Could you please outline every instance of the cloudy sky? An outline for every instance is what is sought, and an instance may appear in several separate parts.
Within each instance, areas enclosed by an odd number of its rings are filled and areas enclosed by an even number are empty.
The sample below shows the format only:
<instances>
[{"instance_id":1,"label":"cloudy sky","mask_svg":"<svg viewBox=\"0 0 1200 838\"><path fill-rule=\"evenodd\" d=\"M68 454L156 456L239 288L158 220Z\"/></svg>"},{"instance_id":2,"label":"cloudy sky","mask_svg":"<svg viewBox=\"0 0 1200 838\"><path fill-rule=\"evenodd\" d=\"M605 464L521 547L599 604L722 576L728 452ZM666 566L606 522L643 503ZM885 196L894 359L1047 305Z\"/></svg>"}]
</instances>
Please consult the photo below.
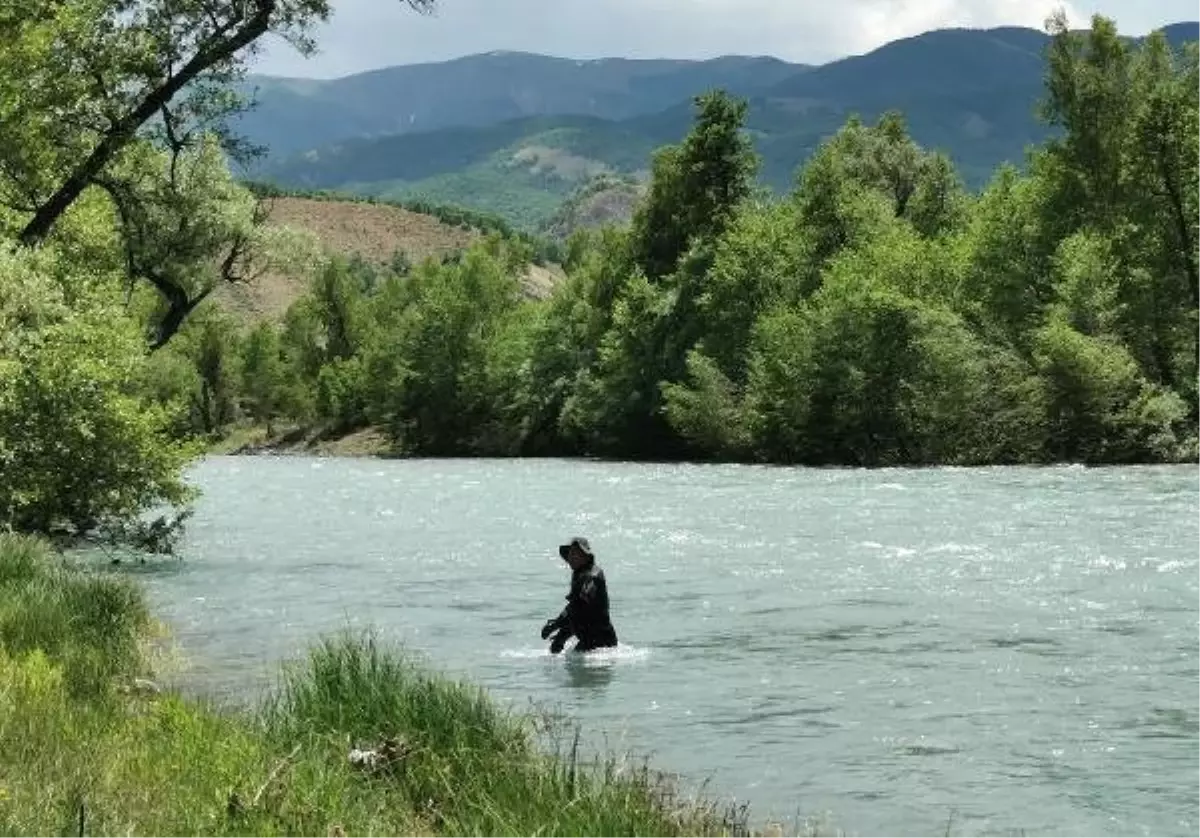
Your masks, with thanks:
<instances>
[{"instance_id":1,"label":"cloudy sky","mask_svg":"<svg viewBox=\"0 0 1200 838\"><path fill-rule=\"evenodd\" d=\"M726 54L771 55L793 61L815 63L866 52L889 41L945 26L1025 25L1039 28L1054 7L1065 7L1071 20L1083 24L1097 11L1116 20L1120 31L1138 35L1169 22L1197 19L1196 0L950 0L628 0L438 0L435 14L419 16L400 0L333 0L334 18L317 33L321 52L306 60L285 46L271 44L255 70L272 74L326 78L392 65L442 60L492 50L530 51L572 58L623 57L700 58Z\"/></svg>"}]
</instances>

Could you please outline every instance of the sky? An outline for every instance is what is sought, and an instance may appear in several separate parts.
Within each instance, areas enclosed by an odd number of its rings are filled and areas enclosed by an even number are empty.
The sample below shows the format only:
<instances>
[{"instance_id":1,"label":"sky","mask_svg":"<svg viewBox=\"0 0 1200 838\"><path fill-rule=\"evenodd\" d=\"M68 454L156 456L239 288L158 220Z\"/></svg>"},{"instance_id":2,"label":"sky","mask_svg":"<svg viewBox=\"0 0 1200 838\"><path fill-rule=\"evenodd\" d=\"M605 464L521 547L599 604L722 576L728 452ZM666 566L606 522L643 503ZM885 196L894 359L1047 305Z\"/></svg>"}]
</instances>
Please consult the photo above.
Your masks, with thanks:
<instances>
[{"instance_id":1,"label":"sky","mask_svg":"<svg viewBox=\"0 0 1200 838\"><path fill-rule=\"evenodd\" d=\"M1072 23L1085 26L1094 12L1113 18L1122 33L1140 35L1167 23L1198 19L1196 0L857 0L515 0L438 0L434 14L417 14L401 0L332 0L333 18L315 32L320 52L306 60L282 42L270 42L253 70L274 75L331 78L393 65L445 60L470 54L500 50L533 52L578 59L609 57L654 58L703 58L721 55L770 55L794 62L819 63L867 52L890 41L942 27L1018 25L1040 28L1054 8L1064 7Z\"/></svg>"}]
</instances>

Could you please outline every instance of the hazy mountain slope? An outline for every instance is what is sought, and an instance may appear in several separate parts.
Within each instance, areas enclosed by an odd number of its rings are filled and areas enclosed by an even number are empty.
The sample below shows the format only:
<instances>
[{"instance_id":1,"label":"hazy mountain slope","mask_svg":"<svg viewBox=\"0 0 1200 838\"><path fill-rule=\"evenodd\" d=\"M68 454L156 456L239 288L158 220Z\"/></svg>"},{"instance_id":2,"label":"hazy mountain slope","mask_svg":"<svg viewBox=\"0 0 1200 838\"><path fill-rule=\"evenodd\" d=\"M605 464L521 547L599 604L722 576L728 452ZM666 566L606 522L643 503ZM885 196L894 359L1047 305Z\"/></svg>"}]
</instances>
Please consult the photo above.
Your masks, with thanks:
<instances>
[{"instance_id":1,"label":"hazy mountain slope","mask_svg":"<svg viewBox=\"0 0 1200 838\"><path fill-rule=\"evenodd\" d=\"M1022 163L1027 146L1045 140L1049 131L1035 116L1043 89L1044 51L1049 38L1037 30L1008 27L989 30L942 30L892 43L864 55L798 71L776 63L752 64L759 59L720 59L685 72L686 62L617 62L608 70L631 85L629 64L639 68L638 82L661 91L721 75L737 77L750 104L748 127L763 159L762 180L777 190L789 189L798 166L853 113L870 122L888 109L902 110L918 143L949 153L970 187L980 187L1001 162ZM694 115L690 96L706 88L701 85L662 109L617 120L594 115L540 115L468 127L349 140L267 163L255 176L291 186L352 191L392 198L422 197L437 203L458 203L498 213L525 228L547 224L563 200L599 174L636 175L647 171L653 149L683 137ZM1167 36L1175 45L1198 36L1198 23L1167 26ZM643 104L654 98L641 92L637 101ZM620 86L610 78L609 93ZM786 78L772 77L787 68Z\"/></svg>"},{"instance_id":2,"label":"hazy mountain slope","mask_svg":"<svg viewBox=\"0 0 1200 838\"><path fill-rule=\"evenodd\" d=\"M355 137L433 131L450 127L485 126L522 117L546 115L580 115L619 120L665 108L703 88L720 87L747 94L794 76L805 68L772 58L730 56L704 61L606 59L579 61L532 54L499 52L465 57L451 61L393 67L327 81L255 76L247 80L246 89L256 92L257 107L237 120L237 129L279 156Z\"/></svg>"}]
</instances>

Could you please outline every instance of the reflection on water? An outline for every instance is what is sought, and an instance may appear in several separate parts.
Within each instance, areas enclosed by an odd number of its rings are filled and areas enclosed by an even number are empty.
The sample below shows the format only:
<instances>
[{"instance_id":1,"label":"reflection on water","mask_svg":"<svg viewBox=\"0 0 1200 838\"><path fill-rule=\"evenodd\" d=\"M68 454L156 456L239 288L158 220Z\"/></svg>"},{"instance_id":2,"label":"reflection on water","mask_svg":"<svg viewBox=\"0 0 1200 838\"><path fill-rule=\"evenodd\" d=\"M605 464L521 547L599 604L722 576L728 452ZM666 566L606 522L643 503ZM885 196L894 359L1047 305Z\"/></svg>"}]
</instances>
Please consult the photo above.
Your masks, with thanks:
<instances>
[{"instance_id":1,"label":"reflection on water","mask_svg":"<svg viewBox=\"0 0 1200 838\"><path fill-rule=\"evenodd\" d=\"M558 706L581 724L590 742L652 755L655 766L750 803L760 817L830 812L833 826L852 834L942 834L949 818L954 834L1196 834L1200 770L1197 639L1200 527L1196 468L825 470L503 461L402 461L212 458L194 472L206 494L190 527L182 564L129 569L145 581L192 661L185 683L245 701L269 685L276 666L322 632L370 624L456 675L469 676L515 707ZM606 572L621 648L552 657L537 637L543 621L559 611L569 580L554 550L566 535L588 534Z\"/></svg>"}]
</instances>

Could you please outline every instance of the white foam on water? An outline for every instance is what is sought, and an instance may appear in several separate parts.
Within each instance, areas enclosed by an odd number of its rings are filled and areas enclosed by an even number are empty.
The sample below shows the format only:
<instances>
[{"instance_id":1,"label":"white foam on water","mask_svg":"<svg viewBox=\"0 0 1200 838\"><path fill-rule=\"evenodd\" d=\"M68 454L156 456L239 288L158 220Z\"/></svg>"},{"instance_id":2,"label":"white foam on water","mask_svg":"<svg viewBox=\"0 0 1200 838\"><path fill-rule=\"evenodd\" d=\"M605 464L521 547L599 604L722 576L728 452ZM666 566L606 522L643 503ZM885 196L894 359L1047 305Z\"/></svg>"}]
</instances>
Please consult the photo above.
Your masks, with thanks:
<instances>
[{"instance_id":1,"label":"white foam on water","mask_svg":"<svg viewBox=\"0 0 1200 838\"><path fill-rule=\"evenodd\" d=\"M959 543L957 542L947 542L927 549L924 551L931 554L946 553L958 554L963 553L978 553L985 552L986 548L981 545Z\"/></svg>"},{"instance_id":2,"label":"white foam on water","mask_svg":"<svg viewBox=\"0 0 1200 838\"><path fill-rule=\"evenodd\" d=\"M556 658L570 662L575 665L594 666L610 665L622 662L642 661L650 655L650 648L625 645L615 647L598 649L585 653L575 653L569 650L553 656L547 647L503 650L499 657L513 659L523 659Z\"/></svg>"},{"instance_id":3,"label":"white foam on water","mask_svg":"<svg viewBox=\"0 0 1200 838\"><path fill-rule=\"evenodd\" d=\"M1192 564L1181 560L1168 560L1158 565L1157 570L1161 573L1168 573L1188 567Z\"/></svg>"},{"instance_id":4,"label":"white foam on water","mask_svg":"<svg viewBox=\"0 0 1200 838\"><path fill-rule=\"evenodd\" d=\"M602 648L581 654L574 654L569 657L574 662L581 663L586 666L611 664L644 660L651 653L649 648L624 645L619 645L616 647Z\"/></svg>"},{"instance_id":5,"label":"white foam on water","mask_svg":"<svg viewBox=\"0 0 1200 838\"><path fill-rule=\"evenodd\" d=\"M505 650L500 653L500 656L505 658L528 659L543 657L549 657L551 652L546 648L539 648L535 649Z\"/></svg>"}]
</instances>

